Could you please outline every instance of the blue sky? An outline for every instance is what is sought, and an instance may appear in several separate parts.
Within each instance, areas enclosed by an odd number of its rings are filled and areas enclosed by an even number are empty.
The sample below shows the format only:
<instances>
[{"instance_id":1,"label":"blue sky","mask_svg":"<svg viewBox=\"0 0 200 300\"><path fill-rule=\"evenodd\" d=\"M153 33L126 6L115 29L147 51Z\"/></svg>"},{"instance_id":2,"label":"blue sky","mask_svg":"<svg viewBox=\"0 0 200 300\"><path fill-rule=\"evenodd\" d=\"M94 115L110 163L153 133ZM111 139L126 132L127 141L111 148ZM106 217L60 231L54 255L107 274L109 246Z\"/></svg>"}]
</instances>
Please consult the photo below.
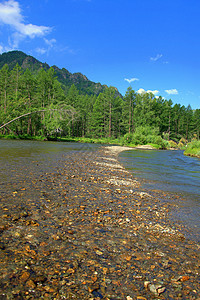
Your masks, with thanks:
<instances>
[{"instance_id":1,"label":"blue sky","mask_svg":"<svg viewBox=\"0 0 200 300\"><path fill-rule=\"evenodd\" d=\"M90 80L117 87L120 92L124 95L130 84L136 92L152 91L156 96L162 96L167 99L172 99L173 103L178 103L185 106L189 104L195 109L200 107L200 0L194 0L61 0L57 1L53 0L12 0L0 1L0 53L12 50L20 50L35 57L39 60L48 64L66 68L71 72L80 72L87 76Z\"/></svg>"}]
</instances>

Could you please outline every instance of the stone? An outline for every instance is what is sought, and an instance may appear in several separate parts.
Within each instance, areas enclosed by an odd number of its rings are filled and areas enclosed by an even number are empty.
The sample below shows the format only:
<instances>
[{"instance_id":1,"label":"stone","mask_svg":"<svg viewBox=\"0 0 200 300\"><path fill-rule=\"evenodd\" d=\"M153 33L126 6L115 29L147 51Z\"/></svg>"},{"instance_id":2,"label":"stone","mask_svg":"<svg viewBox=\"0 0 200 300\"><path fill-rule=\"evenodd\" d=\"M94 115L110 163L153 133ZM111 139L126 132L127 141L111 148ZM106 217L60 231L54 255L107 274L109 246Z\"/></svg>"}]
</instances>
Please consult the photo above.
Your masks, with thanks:
<instances>
[{"instance_id":1,"label":"stone","mask_svg":"<svg viewBox=\"0 0 200 300\"><path fill-rule=\"evenodd\" d=\"M37 286L35 284L31 279L27 281L26 284L27 287L33 289Z\"/></svg>"},{"instance_id":2,"label":"stone","mask_svg":"<svg viewBox=\"0 0 200 300\"><path fill-rule=\"evenodd\" d=\"M26 271L24 271L20 277L20 281L23 282L27 281L30 276L30 273Z\"/></svg>"},{"instance_id":3,"label":"stone","mask_svg":"<svg viewBox=\"0 0 200 300\"><path fill-rule=\"evenodd\" d=\"M144 281L144 287L147 288L148 288L148 287L150 283L150 281Z\"/></svg>"}]
</instances>

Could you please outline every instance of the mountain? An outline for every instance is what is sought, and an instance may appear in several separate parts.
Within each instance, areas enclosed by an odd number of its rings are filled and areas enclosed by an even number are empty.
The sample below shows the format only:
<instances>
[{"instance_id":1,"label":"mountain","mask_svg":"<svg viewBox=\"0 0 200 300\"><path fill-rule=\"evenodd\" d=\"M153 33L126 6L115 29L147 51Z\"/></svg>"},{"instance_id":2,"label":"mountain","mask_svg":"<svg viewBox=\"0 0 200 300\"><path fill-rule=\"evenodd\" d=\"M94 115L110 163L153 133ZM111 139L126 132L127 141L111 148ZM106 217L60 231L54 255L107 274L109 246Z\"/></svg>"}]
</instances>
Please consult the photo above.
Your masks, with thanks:
<instances>
[{"instance_id":1,"label":"mountain","mask_svg":"<svg viewBox=\"0 0 200 300\"><path fill-rule=\"evenodd\" d=\"M52 67L55 71L55 74L58 80L61 84L64 91L67 92L71 85L75 85L82 95L83 94L93 95L98 95L105 90L107 86L100 83L96 83L89 80L86 76L81 73L70 73L67 69L63 68L61 69L54 65ZM37 74L38 71L42 69L48 70L50 67L47 63L43 63L31 56L26 54L21 51L10 51L0 55L0 69L6 64L8 65L9 69L13 69L16 65L18 63L20 67L24 70L28 68L32 73ZM116 96L122 96L116 88Z\"/></svg>"}]
</instances>

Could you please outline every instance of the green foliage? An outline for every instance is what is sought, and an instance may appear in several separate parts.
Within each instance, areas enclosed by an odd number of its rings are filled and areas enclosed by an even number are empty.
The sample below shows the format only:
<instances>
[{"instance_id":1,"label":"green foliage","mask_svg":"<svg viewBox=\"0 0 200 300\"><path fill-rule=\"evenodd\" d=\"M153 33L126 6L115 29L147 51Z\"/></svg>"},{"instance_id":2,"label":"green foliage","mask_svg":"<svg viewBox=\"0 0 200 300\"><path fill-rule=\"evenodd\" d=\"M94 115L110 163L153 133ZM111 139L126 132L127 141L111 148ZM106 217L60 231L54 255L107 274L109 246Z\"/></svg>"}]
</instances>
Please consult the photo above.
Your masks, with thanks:
<instances>
[{"instance_id":1,"label":"green foliage","mask_svg":"<svg viewBox=\"0 0 200 300\"><path fill-rule=\"evenodd\" d=\"M164 140L169 140L169 133L165 132L162 134Z\"/></svg>"},{"instance_id":2,"label":"green foliage","mask_svg":"<svg viewBox=\"0 0 200 300\"><path fill-rule=\"evenodd\" d=\"M150 144L157 145L159 149L160 148L164 149L167 148L168 144L169 143L164 140L163 140L159 134L159 129L148 126L140 126L136 128L134 133L128 133L124 135L124 137L123 141L125 145L145 145Z\"/></svg>"},{"instance_id":3,"label":"green foliage","mask_svg":"<svg viewBox=\"0 0 200 300\"><path fill-rule=\"evenodd\" d=\"M182 150L185 150L186 148L186 147L183 143L179 142L178 144L178 148Z\"/></svg>"},{"instance_id":4,"label":"green foliage","mask_svg":"<svg viewBox=\"0 0 200 300\"><path fill-rule=\"evenodd\" d=\"M178 143L178 148L182 150L185 150L186 149L187 141L186 139L182 137Z\"/></svg>"},{"instance_id":5,"label":"green foliage","mask_svg":"<svg viewBox=\"0 0 200 300\"><path fill-rule=\"evenodd\" d=\"M125 95L122 108L123 122L123 126L126 131L126 132L130 133L133 131L134 125L134 120L133 115L135 106L135 102L136 94L132 89L133 88L129 87Z\"/></svg>"},{"instance_id":6,"label":"green foliage","mask_svg":"<svg viewBox=\"0 0 200 300\"><path fill-rule=\"evenodd\" d=\"M13 134L8 134L6 135L0 135L0 138L7 139L17 139L17 135Z\"/></svg>"},{"instance_id":7,"label":"green foliage","mask_svg":"<svg viewBox=\"0 0 200 300\"><path fill-rule=\"evenodd\" d=\"M38 61L34 58L19 51L14 51L0 55L0 126L16 118L14 122L0 129L0 134L4 136L27 138L39 136L52 138L68 136L70 138L85 138L90 141L98 141L102 143L118 143L127 145L152 144L160 148L166 148L175 145L167 141L176 141L180 148L186 147L187 141L194 139L199 140L200 134L200 109L192 110L190 106L186 107L177 104L173 105L172 100L165 100L161 96L157 98L151 93L138 94L129 86L123 99L116 88L104 86L90 82L85 76L80 73L72 74L65 69L61 70L55 66L51 67ZM38 112L33 114L27 114L31 112Z\"/></svg>"},{"instance_id":8,"label":"green foliage","mask_svg":"<svg viewBox=\"0 0 200 300\"><path fill-rule=\"evenodd\" d=\"M131 143L133 138L133 134L132 133L128 133L124 135L123 142L126 146L127 145Z\"/></svg>"},{"instance_id":9,"label":"green foliage","mask_svg":"<svg viewBox=\"0 0 200 300\"><path fill-rule=\"evenodd\" d=\"M159 130L158 128L152 128L149 126L140 126L136 128L134 133L133 135L132 142L137 145L144 145L150 143L155 143L155 139L158 138Z\"/></svg>"},{"instance_id":10,"label":"green foliage","mask_svg":"<svg viewBox=\"0 0 200 300\"><path fill-rule=\"evenodd\" d=\"M187 148L184 153L186 155L200 157L200 141L196 141L198 140L194 141L188 144Z\"/></svg>"},{"instance_id":11,"label":"green foliage","mask_svg":"<svg viewBox=\"0 0 200 300\"><path fill-rule=\"evenodd\" d=\"M73 74L64 68L60 69L54 65L52 68L66 95L71 86L74 84L81 94L88 95L98 95L106 90L106 86L101 84L90 81L87 77L80 73L75 73ZM20 51L9 51L11 52L4 53L0 55L0 70L6 63L11 71L17 64L25 71L28 68L35 77L41 70L49 71L50 67L48 64L40 62L35 58ZM122 96L116 89L116 96Z\"/></svg>"},{"instance_id":12,"label":"green foliage","mask_svg":"<svg viewBox=\"0 0 200 300\"><path fill-rule=\"evenodd\" d=\"M200 150L200 141L195 140L195 141L192 142L188 144L187 150L188 149L195 149L199 148Z\"/></svg>"},{"instance_id":13,"label":"green foliage","mask_svg":"<svg viewBox=\"0 0 200 300\"><path fill-rule=\"evenodd\" d=\"M177 143L172 140L170 140L169 143L170 148L172 148L177 149L178 147Z\"/></svg>"},{"instance_id":14,"label":"green foliage","mask_svg":"<svg viewBox=\"0 0 200 300\"><path fill-rule=\"evenodd\" d=\"M186 145L187 144L187 140L186 139L182 137L179 142L183 144L184 145Z\"/></svg>"}]
</instances>

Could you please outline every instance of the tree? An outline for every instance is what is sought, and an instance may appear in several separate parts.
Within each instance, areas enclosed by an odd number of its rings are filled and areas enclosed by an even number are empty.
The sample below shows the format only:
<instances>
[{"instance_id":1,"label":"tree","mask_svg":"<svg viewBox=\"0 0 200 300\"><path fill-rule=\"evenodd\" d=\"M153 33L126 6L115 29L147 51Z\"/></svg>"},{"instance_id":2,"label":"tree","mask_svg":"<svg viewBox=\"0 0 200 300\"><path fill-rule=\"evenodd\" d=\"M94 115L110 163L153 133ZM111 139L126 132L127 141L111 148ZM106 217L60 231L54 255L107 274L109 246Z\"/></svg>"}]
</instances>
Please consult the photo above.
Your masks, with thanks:
<instances>
[{"instance_id":1,"label":"tree","mask_svg":"<svg viewBox=\"0 0 200 300\"><path fill-rule=\"evenodd\" d=\"M101 137L105 136L106 124L105 104L105 95L102 93L100 93L95 102L93 106L93 109L90 122L90 130L93 137Z\"/></svg>"},{"instance_id":2,"label":"tree","mask_svg":"<svg viewBox=\"0 0 200 300\"><path fill-rule=\"evenodd\" d=\"M5 64L2 68L0 74L0 84L1 102L1 106L3 109L5 115L6 115L8 102L8 96L9 80L10 74L9 69L7 64Z\"/></svg>"},{"instance_id":3,"label":"tree","mask_svg":"<svg viewBox=\"0 0 200 300\"><path fill-rule=\"evenodd\" d=\"M173 115L172 124L172 137L178 139L179 137L179 128L180 124L181 110L181 105L179 104L175 104L172 110L172 117Z\"/></svg>"},{"instance_id":4,"label":"tree","mask_svg":"<svg viewBox=\"0 0 200 300\"><path fill-rule=\"evenodd\" d=\"M186 138L188 141L188 138L191 138L191 134L190 134L192 127L193 112L191 107L189 104L186 109Z\"/></svg>"},{"instance_id":5,"label":"tree","mask_svg":"<svg viewBox=\"0 0 200 300\"><path fill-rule=\"evenodd\" d=\"M36 107L39 108L39 106L36 100L36 81L29 69L28 70L27 68L22 77L22 84L23 82L22 88L22 92L21 105L25 106L24 107L24 111L29 112L31 111L33 107L36 108ZM33 133L32 128L33 126L32 121L32 117L33 116L29 115L27 129L27 133L28 135Z\"/></svg>"},{"instance_id":6,"label":"tree","mask_svg":"<svg viewBox=\"0 0 200 300\"><path fill-rule=\"evenodd\" d=\"M134 123L133 116L134 108L136 104L135 101L136 96L135 91L131 88L133 87L129 87L126 92L123 103L123 118L124 122L123 124L125 128L126 132L131 133L133 130L133 121Z\"/></svg>"},{"instance_id":7,"label":"tree","mask_svg":"<svg viewBox=\"0 0 200 300\"><path fill-rule=\"evenodd\" d=\"M163 105L162 115L161 116L162 124L161 129L162 127L162 132L168 134L168 139L170 139L171 129L171 125L172 109L172 105L173 103L171 99L169 100L164 100Z\"/></svg>"},{"instance_id":8,"label":"tree","mask_svg":"<svg viewBox=\"0 0 200 300\"><path fill-rule=\"evenodd\" d=\"M9 82L10 74L9 69L7 64L5 64L2 68L0 74L0 123L2 123L6 120L8 112L9 98L9 87L10 89ZM4 129L4 135L5 133L5 127Z\"/></svg>"},{"instance_id":9,"label":"tree","mask_svg":"<svg viewBox=\"0 0 200 300\"><path fill-rule=\"evenodd\" d=\"M80 97L79 92L75 86L74 83L70 88L67 94L67 104L78 110ZM77 129L78 124L78 120L75 121L75 120L73 117L71 121L70 135L73 136L77 135L78 131L78 127Z\"/></svg>"},{"instance_id":10,"label":"tree","mask_svg":"<svg viewBox=\"0 0 200 300\"><path fill-rule=\"evenodd\" d=\"M197 135L198 141L200 138L200 109L196 109L194 112L193 119L193 133Z\"/></svg>"},{"instance_id":11,"label":"tree","mask_svg":"<svg viewBox=\"0 0 200 300\"><path fill-rule=\"evenodd\" d=\"M13 99L14 101L18 101L20 97L21 85L21 80L22 70L18 63L17 63L15 67L12 69L10 77L10 80L13 91Z\"/></svg>"},{"instance_id":12,"label":"tree","mask_svg":"<svg viewBox=\"0 0 200 300\"><path fill-rule=\"evenodd\" d=\"M108 107L109 113L109 117L108 134L109 138L111 138L112 134L112 130L113 128L112 123L114 111L115 101L115 89L114 87L110 87L105 90L105 109L107 105Z\"/></svg>"}]
</instances>

